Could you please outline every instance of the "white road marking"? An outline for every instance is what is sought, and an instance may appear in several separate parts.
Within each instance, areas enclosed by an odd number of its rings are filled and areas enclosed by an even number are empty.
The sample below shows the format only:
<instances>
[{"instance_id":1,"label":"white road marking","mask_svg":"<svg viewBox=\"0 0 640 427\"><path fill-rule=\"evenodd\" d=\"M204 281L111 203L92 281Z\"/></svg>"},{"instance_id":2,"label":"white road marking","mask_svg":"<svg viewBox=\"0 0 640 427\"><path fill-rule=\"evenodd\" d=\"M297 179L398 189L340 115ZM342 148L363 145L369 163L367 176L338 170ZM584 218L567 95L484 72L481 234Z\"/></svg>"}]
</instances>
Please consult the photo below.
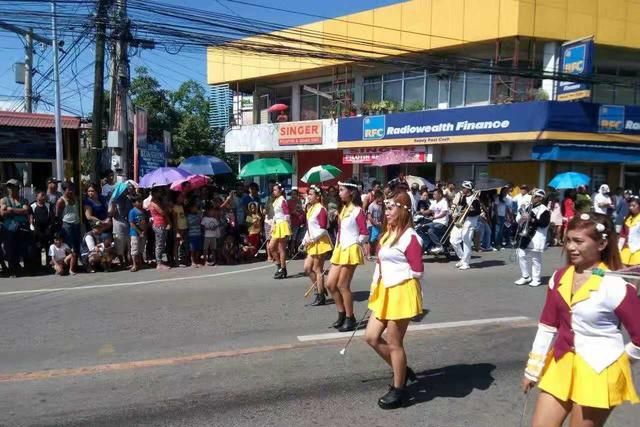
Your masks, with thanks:
<instances>
[{"instance_id":1,"label":"white road marking","mask_svg":"<svg viewBox=\"0 0 640 427\"><path fill-rule=\"evenodd\" d=\"M11 291L0 292L0 296L21 295L26 294L73 291L78 291L95 289L125 287L163 283L190 280L194 280L224 276L249 272L261 270L274 267L270 264L268 265L240 270L229 271L197 276L187 276L162 279L157 279L145 281L130 282L98 285L90 285L73 287L25 290Z\"/></svg>"},{"instance_id":2,"label":"white road marking","mask_svg":"<svg viewBox=\"0 0 640 427\"><path fill-rule=\"evenodd\" d=\"M531 320L529 317L519 316L514 317L508 317L496 318L480 319L461 321L411 325L408 327L408 331L415 331L434 330L454 328L492 324L501 324L519 322L523 322ZM324 340L329 340L345 338L349 338L353 332L335 332L333 333L329 333L310 335L298 336L297 339L301 342ZM356 332L355 336L364 336L364 330L360 330Z\"/></svg>"}]
</instances>

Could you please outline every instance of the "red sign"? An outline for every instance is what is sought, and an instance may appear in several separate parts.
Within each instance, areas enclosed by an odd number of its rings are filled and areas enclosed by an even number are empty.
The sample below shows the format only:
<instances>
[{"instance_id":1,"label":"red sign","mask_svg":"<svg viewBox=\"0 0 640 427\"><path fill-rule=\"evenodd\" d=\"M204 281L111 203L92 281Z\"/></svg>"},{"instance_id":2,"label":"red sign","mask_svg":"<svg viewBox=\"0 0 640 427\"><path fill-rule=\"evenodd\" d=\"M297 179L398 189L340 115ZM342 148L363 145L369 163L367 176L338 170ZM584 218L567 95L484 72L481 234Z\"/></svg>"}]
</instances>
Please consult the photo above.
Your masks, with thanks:
<instances>
[{"instance_id":1,"label":"red sign","mask_svg":"<svg viewBox=\"0 0 640 427\"><path fill-rule=\"evenodd\" d=\"M304 122L282 123L278 123L279 141L279 146L300 145L317 145L322 144L322 131L323 127L321 121L316 121L312 122Z\"/></svg>"},{"instance_id":2,"label":"red sign","mask_svg":"<svg viewBox=\"0 0 640 427\"><path fill-rule=\"evenodd\" d=\"M363 148L343 149L343 164L365 164L370 165L381 155L386 152L392 150L400 150L396 147L374 147L370 148ZM406 163L423 163L427 161L426 146L416 146L414 147L403 147L401 150L407 153L411 160Z\"/></svg>"}]
</instances>

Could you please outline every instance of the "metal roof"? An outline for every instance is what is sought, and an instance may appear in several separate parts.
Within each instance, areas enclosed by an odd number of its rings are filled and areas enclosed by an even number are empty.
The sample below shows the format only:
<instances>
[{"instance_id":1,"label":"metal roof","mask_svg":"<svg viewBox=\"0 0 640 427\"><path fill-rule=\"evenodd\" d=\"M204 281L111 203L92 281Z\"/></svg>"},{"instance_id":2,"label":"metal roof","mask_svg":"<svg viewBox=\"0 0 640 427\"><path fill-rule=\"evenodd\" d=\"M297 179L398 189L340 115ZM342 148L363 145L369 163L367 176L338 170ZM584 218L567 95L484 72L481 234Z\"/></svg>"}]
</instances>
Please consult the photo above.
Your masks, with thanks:
<instances>
[{"instance_id":1,"label":"metal roof","mask_svg":"<svg viewBox=\"0 0 640 427\"><path fill-rule=\"evenodd\" d=\"M48 114L32 113L16 112L0 111L0 126L20 127L43 128L55 128L54 115ZM62 116L62 128L71 129L80 129L81 121L79 117L67 116Z\"/></svg>"}]
</instances>

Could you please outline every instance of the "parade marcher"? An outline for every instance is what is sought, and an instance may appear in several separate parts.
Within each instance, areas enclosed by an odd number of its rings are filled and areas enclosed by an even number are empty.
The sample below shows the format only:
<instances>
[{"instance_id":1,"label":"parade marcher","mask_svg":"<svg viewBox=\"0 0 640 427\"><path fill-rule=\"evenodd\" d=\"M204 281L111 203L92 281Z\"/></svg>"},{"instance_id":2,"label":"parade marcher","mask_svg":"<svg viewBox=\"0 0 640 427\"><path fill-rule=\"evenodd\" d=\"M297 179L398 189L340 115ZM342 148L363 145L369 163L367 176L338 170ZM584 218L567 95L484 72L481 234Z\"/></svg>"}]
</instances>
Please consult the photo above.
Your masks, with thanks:
<instances>
[{"instance_id":1,"label":"parade marcher","mask_svg":"<svg viewBox=\"0 0 640 427\"><path fill-rule=\"evenodd\" d=\"M383 409L393 409L401 406L405 398L405 387L408 381L415 381L415 373L407 366L406 355L403 345L404 336L411 319L422 312L422 294L420 280L424 270L422 258L422 242L412 226L410 198L406 193L400 192L391 200L386 201L385 221L383 235L381 239L377 262L372 282L368 307L373 312L367 324L365 335L366 341L393 370L393 383L386 394L378 400L378 405ZM386 330L386 337L381 337Z\"/></svg>"},{"instance_id":2,"label":"parade marcher","mask_svg":"<svg viewBox=\"0 0 640 427\"><path fill-rule=\"evenodd\" d=\"M543 189L538 189L533 192L531 209L527 213L523 213L522 220L524 222L519 239L519 245L517 252L521 274L521 278L514 282L517 285L523 285L527 284L535 288L541 284L542 262L542 254L546 247L547 233L550 222L551 214L549 210L543 202L546 195Z\"/></svg>"},{"instance_id":3,"label":"parade marcher","mask_svg":"<svg viewBox=\"0 0 640 427\"><path fill-rule=\"evenodd\" d=\"M629 284L622 278L606 274L607 270L616 270L622 268L613 223L606 215L583 213L574 218L569 224L565 238L565 246L567 253L567 266L556 271L550 280L545 303L522 382L522 389L526 394L537 382L541 390L531 424L535 427L560 427L571 413L571 426L602 427L614 408L626 401L637 404L639 400L633 382L629 359L640 360L640 303L635 286ZM625 346L620 328L621 323L627 330L632 341Z\"/></svg>"},{"instance_id":4,"label":"parade marcher","mask_svg":"<svg viewBox=\"0 0 640 427\"><path fill-rule=\"evenodd\" d=\"M307 195L307 211L306 215L307 223L307 231L303 239L303 245L306 247L307 257L304 264L304 269L313 284L315 282L315 288L316 296L311 305L316 306L325 305L327 292L324 285L324 265L326 254L332 250L332 245L327 231L328 225L328 214L326 208L321 204L322 194L321 189L314 185L310 185Z\"/></svg>"},{"instance_id":5,"label":"parade marcher","mask_svg":"<svg viewBox=\"0 0 640 427\"><path fill-rule=\"evenodd\" d=\"M466 211L465 219L456 217L452 220L462 223L454 226L451 232L450 238L450 242L460 260L455 266L461 270L466 270L470 268L469 262L470 262L473 244L473 238L474 232L477 226L479 216L481 213L481 207L477 196L472 193L474 184L470 181L464 181L462 184L462 191L458 194L454 200L454 204L459 210L459 215L463 215Z\"/></svg>"},{"instance_id":6,"label":"parade marcher","mask_svg":"<svg viewBox=\"0 0 640 427\"><path fill-rule=\"evenodd\" d=\"M515 204L516 214L516 222L519 223L522 216L528 208L532 201L532 197L529 193L529 188L526 184L520 185L520 193L514 197L511 202Z\"/></svg>"},{"instance_id":7,"label":"parade marcher","mask_svg":"<svg viewBox=\"0 0 640 427\"><path fill-rule=\"evenodd\" d=\"M283 279L287 277L286 261L287 249L287 238L292 235L292 231L290 225L289 207L286 199L284 196L284 191L280 183L275 183L272 188L273 200L272 204L273 210L273 223L270 242L269 240L269 250L272 254L276 267L275 279Z\"/></svg>"},{"instance_id":8,"label":"parade marcher","mask_svg":"<svg viewBox=\"0 0 640 427\"><path fill-rule=\"evenodd\" d=\"M623 228L619 240L619 247L621 251L621 255L622 263L628 266L640 265L640 199L634 197L629 203L629 215L625 218Z\"/></svg>"},{"instance_id":9,"label":"parade marcher","mask_svg":"<svg viewBox=\"0 0 640 427\"><path fill-rule=\"evenodd\" d=\"M327 280L327 286L335 302L338 313L338 320L332 325L341 332L353 331L357 325L353 310L353 301L350 287L352 278L357 266L364 264L364 256L362 246L368 239L368 232L366 224L366 216L360 205L361 201L359 186L352 180L348 182L339 182L339 193L343 206L339 215L339 230L336 245L331 260L332 265Z\"/></svg>"}]
</instances>

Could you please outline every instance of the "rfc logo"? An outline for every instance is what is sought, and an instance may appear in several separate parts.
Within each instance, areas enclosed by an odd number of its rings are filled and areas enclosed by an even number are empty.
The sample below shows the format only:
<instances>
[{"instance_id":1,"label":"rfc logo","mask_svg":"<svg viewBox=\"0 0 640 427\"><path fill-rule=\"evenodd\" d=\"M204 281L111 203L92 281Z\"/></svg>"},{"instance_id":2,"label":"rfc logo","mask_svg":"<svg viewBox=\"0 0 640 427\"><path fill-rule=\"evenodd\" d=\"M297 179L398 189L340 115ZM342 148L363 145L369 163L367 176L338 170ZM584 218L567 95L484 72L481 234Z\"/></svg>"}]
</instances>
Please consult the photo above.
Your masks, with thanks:
<instances>
[{"instance_id":1,"label":"rfc logo","mask_svg":"<svg viewBox=\"0 0 640 427\"><path fill-rule=\"evenodd\" d=\"M581 74L585 71L586 49L586 44L581 44L567 48L564 54L563 67L563 72L569 74Z\"/></svg>"},{"instance_id":2,"label":"rfc logo","mask_svg":"<svg viewBox=\"0 0 640 427\"><path fill-rule=\"evenodd\" d=\"M599 110L598 125L598 131L605 133L620 133L624 131L625 111L624 106L612 105L602 105Z\"/></svg>"},{"instance_id":3,"label":"rfc logo","mask_svg":"<svg viewBox=\"0 0 640 427\"><path fill-rule=\"evenodd\" d=\"M385 115L379 115L377 116L373 116L365 117L363 121L363 140L377 140L385 138Z\"/></svg>"}]
</instances>

